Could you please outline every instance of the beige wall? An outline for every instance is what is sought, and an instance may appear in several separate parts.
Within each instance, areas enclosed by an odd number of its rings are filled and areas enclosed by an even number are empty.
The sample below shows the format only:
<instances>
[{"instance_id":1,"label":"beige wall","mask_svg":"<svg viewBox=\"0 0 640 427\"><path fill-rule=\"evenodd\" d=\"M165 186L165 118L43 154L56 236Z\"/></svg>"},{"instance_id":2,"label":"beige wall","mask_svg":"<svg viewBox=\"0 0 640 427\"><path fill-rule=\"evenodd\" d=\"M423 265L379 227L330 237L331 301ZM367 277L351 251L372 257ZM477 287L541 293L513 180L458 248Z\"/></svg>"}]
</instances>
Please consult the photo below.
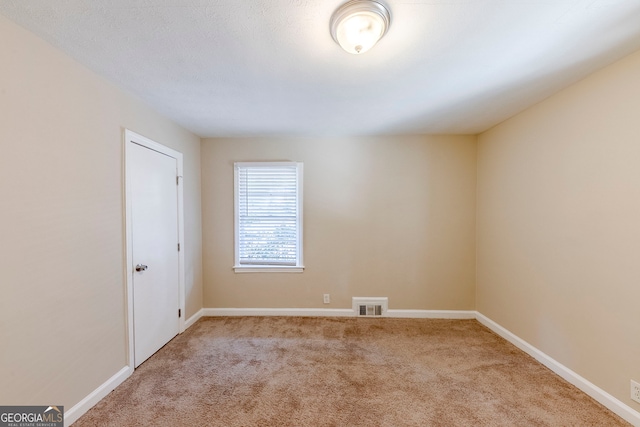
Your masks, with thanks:
<instances>
[{"instance_id":1,"label":"beige wall","mask_svg":"<svg viewBox=\"0 0 640 427\"><path fill-rule=\"evenodd\" d=\"M250 138L246 139L205 139L202 144L204 306L219 308L261 307L310 308L351 308L351 296L388 296L391 309L474 309L476 144L475 136L405 136L401 137L289 139ZM260 160L288 160L304 162L304 273L234 273L233 208L233 162ZM331 293L331 305L322 305L322 293Z\"/></svg>"},{"instance_id":2,"label":"beige wall","mask_svg":"<svg viewBox=\"0 0 640 427\"><path fill-rule=\"evenodd\" d=\"M629 400L630 379L640 380L640 51L610 66L479 136L478 161L478 222L477 309L481 312L636 410L640 410L640 404Z\"/></svg>"},{"instance_id":3,"label":"beige wall","mask_svg":"<svg viewBox=\"0 0 640 427\"><path fill-rule=\"evenodd\" d=\"M200 173L200 139L163 118L135 99L123 93L41 40L0 16L0 185L2 205L0 212L0 379L0 403L5 404L63 404L67 411L126 365L123 193L123 129L128 128L182 152L185 166L185 192L187 288L187 315L195 313L202 305Z\"/></svg>"}]
</instances>

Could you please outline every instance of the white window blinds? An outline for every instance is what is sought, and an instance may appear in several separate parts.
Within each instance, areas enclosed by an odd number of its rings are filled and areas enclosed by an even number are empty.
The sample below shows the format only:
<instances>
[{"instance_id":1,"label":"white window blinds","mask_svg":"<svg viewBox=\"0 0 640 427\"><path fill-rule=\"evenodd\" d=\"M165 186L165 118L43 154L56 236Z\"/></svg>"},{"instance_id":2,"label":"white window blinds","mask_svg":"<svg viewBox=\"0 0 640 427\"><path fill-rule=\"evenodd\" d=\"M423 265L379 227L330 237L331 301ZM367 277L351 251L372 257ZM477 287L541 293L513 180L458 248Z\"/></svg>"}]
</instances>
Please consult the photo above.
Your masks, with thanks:
<instances>
[{"instance_id":1,"label":"white window blinds","mask_svg":"<svg viewBox=\"0 0 640 427\"><path fill-rule=\"evenodd\" d=\"M236 203L236 266L290 266L297 267L301 265L301 163L288 162L284 163L235 163Z\"/></svg>"}]
</instances>

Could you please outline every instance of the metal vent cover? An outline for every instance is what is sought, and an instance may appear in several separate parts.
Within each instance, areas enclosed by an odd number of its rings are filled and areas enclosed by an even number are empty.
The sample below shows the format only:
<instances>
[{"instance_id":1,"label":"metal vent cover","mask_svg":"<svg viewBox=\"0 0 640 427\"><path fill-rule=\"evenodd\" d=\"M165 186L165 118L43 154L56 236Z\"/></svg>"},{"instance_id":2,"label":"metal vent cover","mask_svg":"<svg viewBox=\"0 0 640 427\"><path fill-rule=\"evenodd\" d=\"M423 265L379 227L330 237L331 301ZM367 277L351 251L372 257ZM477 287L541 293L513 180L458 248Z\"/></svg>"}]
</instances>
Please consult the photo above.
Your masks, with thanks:
<instances>
[{"instance_id":1,"label":"metal vent cover","mask_svg":"<svg viewBox=\"0 0 640 427\"><path fill-rule=\"evenodd\" d=\"M352 299L354 312L357 317L381 317L385 315L388 307L388 297L353 297Z\"/></svg>"},{"instance_id":2,"label":"metal vent cover","mask_svg":"<svg viewBox=\"0 0 640 427\"><path fill-rule=\"evenodd\" d=\"M359 316L382 316L382 307L380 304L370 305L366 305L362 304L364 305L359 305Z\"/></svg>"}]
</instances>

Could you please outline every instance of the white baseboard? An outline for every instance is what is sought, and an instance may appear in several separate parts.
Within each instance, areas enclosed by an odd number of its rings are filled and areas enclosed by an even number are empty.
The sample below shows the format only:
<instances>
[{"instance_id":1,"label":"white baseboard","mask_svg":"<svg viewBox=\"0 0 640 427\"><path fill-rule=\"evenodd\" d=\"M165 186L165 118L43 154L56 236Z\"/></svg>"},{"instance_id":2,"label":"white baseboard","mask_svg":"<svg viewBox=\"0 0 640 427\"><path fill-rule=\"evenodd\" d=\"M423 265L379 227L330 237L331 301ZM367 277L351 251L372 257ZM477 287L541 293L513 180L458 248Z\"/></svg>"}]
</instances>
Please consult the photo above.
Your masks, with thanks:
<instances>
[{"instance_id":1,"label":"white baseboard","mask_svg":"<svg viewBox=\"0 0 640 427\"><path fill-rule=\"evenodd\" d=\"M76 421L103 398L106 396L129 377L133 373L133 369L129 366L125 366L118 372L69 410L64 412L64 426L67 427Z\"/></svg>"},{"instance_id":2,"label":"white baseboard","mask_svg":"<svg viewBox=\"0 0 640 427\"><path fill-rule=\"evenodd\" d=\"M203 308L203 316L213 317L222 316L288 316L311 317L351 317L356 315L352 309L325 309L303 308Z\"/></svg>"},{"instance_id":3,"label":"white baseboard","mask_svg":"<svg viewBox=\"0 0 640 427\"><path fill-rule=\"evenodd\" d=\"M189 328L203 316L204 309L201 309L193 315L188 319L186 320L185 325L185 330Z\"/></svg>"},{"instance_id":4,"label":"white baseboard","mask_svg":"<svg viewBox=\"0 0 640 427\"><path fill-rule=\"evenodd\" d=\"M390 309L386 311L386 317L397 318L418 318L441 319L476 319L476 311L456 310L412 310Z\"/></svg>"},{"instance_id":5,"label":"white baseboard","mask_svg":"<svg viewBox=\"0 0 640 427\"><path fill-rule=\"evenodd\" d=\"M476 319L482 324L517 347L525 352L567 381L634 426L640 427L640 413L619 400L586 379L530 344L479 312L476 312Z\"/></svg>"},{"instance_id":6,"label":"white baseboard","mask_svg":"<svg viewBox=\"0 0 640 427\"><path fill-rule=\"evenodd\" d=\"M202 311L202 316L214 317L221 316L289 316L312 317L356 317L355 311L351 309L294 308L204 308ZM476 319L476 311L436 310L387 310L383 317L398 318L422 318L445 319Z\"/></svg>"}]
</instances>

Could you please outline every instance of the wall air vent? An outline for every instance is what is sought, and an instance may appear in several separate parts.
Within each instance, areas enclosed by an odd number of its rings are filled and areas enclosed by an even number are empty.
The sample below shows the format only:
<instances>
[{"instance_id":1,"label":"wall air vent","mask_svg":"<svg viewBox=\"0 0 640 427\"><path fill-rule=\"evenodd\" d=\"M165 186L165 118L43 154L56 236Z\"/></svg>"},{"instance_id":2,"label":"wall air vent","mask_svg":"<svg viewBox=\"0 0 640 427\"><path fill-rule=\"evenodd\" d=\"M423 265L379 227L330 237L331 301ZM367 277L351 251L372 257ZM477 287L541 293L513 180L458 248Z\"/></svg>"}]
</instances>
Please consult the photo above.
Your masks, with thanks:
<instances>
[{"instance_id":1,"label":"wall air vent","mask_svg":"<svg viewBox=\"0 0 640 427\"><path fill-rule=\"evenodd\" d=\"M378 304L373 304L367 305L362 304L358 306L359 310L359 315L362 316L381 316L382 314L382 306Z\"/></svg>"},{"instance_id":2,"label":"wall air vent","mask_svg":"<svg viewBox=\"0 0 640 427\"><path fill-rule=\"evenodd\" d=\"M353 297L352 299L353 309L357 317L380 317L385 316L388 306L388 297Z\"/></svg>"}]
</instances>

